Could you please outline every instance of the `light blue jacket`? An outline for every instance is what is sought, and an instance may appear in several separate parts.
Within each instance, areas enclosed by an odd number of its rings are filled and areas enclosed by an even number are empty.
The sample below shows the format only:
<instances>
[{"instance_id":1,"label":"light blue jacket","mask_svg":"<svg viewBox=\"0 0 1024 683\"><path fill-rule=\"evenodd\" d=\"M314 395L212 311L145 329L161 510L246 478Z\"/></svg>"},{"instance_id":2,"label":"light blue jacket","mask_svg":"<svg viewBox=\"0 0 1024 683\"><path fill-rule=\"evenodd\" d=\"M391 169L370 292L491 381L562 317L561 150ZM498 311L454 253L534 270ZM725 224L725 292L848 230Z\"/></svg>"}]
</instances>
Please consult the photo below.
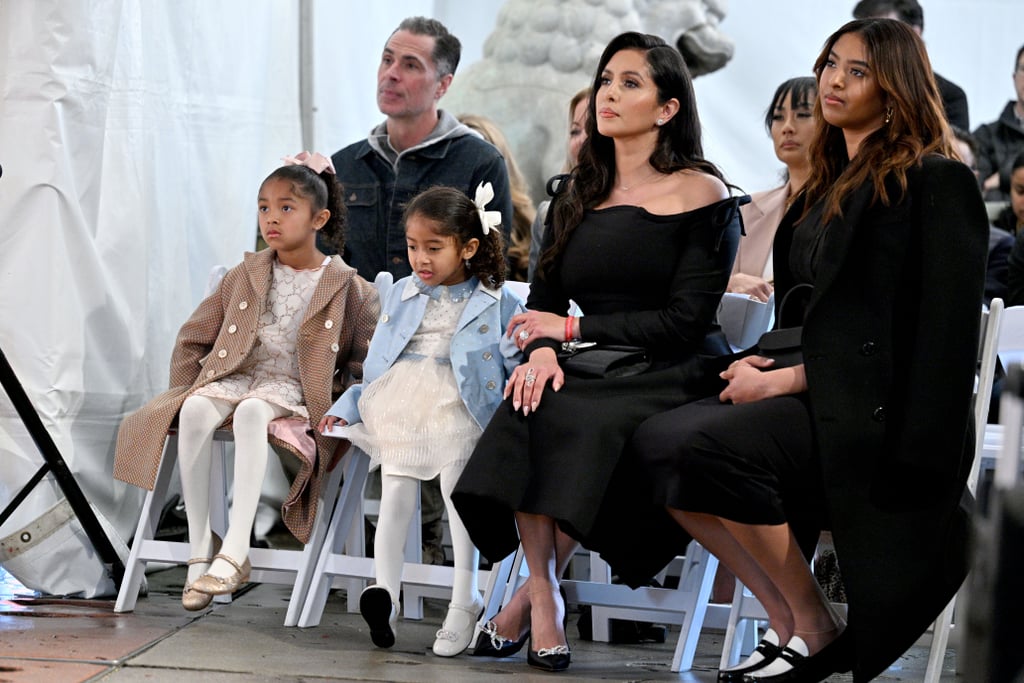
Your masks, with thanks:
<instances>
[{"instance_id":1,"label":"light blue jacket","mask_svg":"<svg viewBox=\"0 0 1024 683\"><path fill-rule=\"evenodd\" d=\"M509 318L525 310L521 299L506 288L492 289L485 287L474 277L472 281L473 289L460 317L450 348L450 360L463 402L480 427L484 428L503 399L505 383L512 371L521 361L521 352L505 334ZM363 365L363 382L350 387L326 413L353 424L361 421L358 404L363 388L384 374L397 360L421 324L433 288L425 286L415 274L391 284L390 273L381 272L375 281L381 297L381 313Z\"/></svg>"}]
</instances>

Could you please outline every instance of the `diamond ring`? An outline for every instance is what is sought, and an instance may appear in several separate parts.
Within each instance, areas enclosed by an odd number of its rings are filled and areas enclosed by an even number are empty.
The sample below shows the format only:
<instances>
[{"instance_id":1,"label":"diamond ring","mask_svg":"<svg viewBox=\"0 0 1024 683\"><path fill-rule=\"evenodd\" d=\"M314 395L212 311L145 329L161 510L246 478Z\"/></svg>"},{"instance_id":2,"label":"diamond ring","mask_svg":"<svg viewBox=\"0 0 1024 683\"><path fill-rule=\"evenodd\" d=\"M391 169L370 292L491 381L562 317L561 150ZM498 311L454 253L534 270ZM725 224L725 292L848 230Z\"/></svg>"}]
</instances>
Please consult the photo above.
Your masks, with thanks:
<instances>
[{"instance_id":1,"label":"diamond ring","mask_svg":"<svg viewBox=\"0 0 1024 683\"><path fill-rule=\"evenodd\" d=\"M530 334L528 331L524 330L519 333L519 339L524 341L529 338Z\"/></svg>"}]
</instances>

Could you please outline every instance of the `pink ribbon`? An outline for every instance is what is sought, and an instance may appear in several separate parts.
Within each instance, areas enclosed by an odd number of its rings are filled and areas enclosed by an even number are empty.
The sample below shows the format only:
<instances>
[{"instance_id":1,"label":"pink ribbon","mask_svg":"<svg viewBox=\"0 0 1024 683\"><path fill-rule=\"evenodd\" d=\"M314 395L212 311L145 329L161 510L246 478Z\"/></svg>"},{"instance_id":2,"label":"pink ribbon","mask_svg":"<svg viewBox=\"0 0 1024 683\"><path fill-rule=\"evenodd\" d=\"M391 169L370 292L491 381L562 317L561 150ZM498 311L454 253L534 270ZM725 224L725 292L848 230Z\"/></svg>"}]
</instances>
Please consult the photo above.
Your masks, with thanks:
<instances>
[{"instance_id":1,"label":"pink ribbon","mask_svg":"<svg viewBox=\"0 0 1024 683\"><path fill-rule=\"evenodd\" d=\"M336 175L336 171L330 158L316 152L303 151L293 156L288 156L282 157L282 161L291 165L302 165L307 167L319 174L326 170Z\"/></svg>"}]
</instances>

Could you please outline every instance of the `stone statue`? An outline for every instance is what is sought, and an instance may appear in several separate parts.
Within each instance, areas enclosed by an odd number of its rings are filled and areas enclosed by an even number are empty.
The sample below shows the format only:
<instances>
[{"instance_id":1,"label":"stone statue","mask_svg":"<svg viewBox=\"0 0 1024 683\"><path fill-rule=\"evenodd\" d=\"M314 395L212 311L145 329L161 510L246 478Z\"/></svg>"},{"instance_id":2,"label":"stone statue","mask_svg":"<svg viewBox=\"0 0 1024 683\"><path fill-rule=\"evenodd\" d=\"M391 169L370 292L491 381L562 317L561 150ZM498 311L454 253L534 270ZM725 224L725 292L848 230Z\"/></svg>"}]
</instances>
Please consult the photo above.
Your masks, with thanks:
<instances>
[{"instance_id":1,"label":"stone statue","mask_svg":"<svg viewBox=\"0 0 1024 683\"><path fill-rule=\"evenodd\" d=\"M617 34L631 30L659 35L679 49L694 76L718 70L732 58L734 43L718 29L727 9L727 0L507 0L499 13L497 25L484 44L484 57L457 75L441 106L455 115L470 113L488 116L500 126L510 142L516 161L529 183L534 202L545 199L545 180L564 169L568 122L567 105L573 94L590 83L603 47Z\"/></svg>"}]
</instances>

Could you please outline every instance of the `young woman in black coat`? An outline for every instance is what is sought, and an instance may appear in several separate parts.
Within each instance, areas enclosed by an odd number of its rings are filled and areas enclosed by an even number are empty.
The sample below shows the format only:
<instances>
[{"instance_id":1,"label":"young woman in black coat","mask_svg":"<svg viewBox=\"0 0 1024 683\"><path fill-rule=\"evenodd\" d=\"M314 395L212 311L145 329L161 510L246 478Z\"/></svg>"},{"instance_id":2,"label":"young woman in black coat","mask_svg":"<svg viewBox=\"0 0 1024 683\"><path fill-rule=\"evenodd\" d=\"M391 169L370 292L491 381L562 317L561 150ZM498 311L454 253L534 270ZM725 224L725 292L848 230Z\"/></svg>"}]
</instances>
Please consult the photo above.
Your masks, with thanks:
<instances>
[{"instance_id":1,"label":"young woman in black coat","mask_svg":"<svg viewBox=\"0 0 1024 683\"><path fill-rule=\"evenodd\" d=\"M814 66L819 88L816 137L810 148L812 174L802 196L783 219L774 244L776 302L799 283L814 285L803 312L802 364L780 369L755 354L733 362L721 375L727 384L719 395L651 418L635 433L632 445L658 482L658 501L753 591L768 612L771 627L758 652L736 669L720 672L720 681L817 681L852 668L856 682L874 678L910 646L953 596L966 574L968 517L961 504L973 455L972 399L989 225L974 174L954 157L952 138L922 42L906 25L892 19L850 21L828 39ZM824 528L831 528L848 598L848 625L834 614L816 584L801 549Z\"/></svg>"}]
</instances>

